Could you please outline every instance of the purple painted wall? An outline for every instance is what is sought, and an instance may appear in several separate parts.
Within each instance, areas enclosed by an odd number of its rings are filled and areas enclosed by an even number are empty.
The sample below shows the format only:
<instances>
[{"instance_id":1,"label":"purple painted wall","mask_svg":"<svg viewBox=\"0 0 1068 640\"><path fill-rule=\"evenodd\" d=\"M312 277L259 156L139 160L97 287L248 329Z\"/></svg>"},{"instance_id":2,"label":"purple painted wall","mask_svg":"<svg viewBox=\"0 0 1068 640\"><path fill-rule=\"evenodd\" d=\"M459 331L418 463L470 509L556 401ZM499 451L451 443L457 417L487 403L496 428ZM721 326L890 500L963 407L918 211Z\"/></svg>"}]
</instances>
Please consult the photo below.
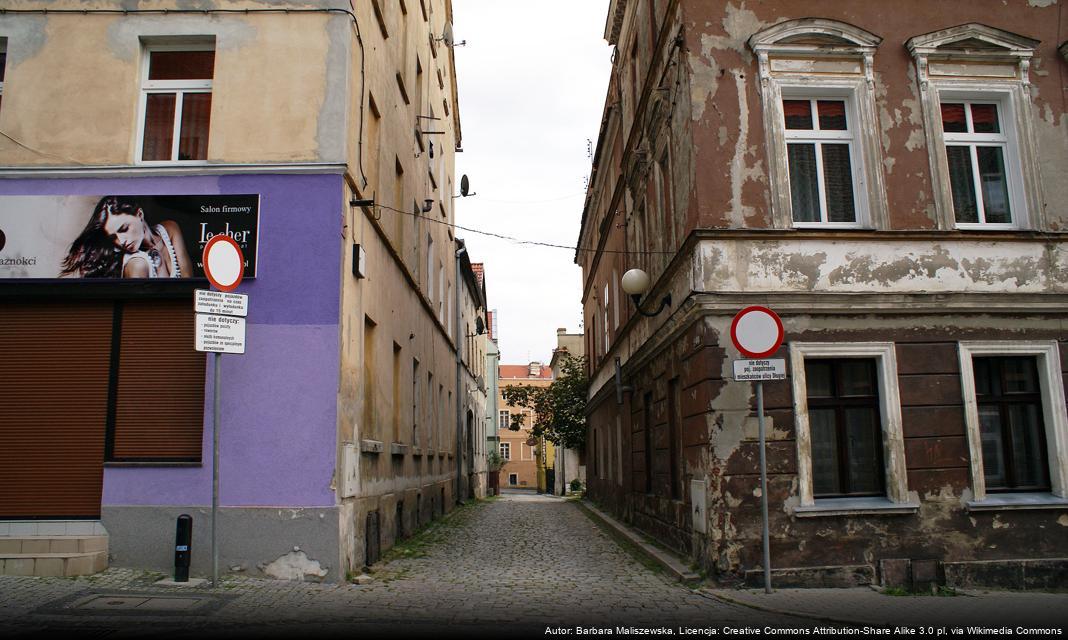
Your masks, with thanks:
<instances>
[{"instance_id":1,"label":"purple painted wall","mask_svg":"<svg viewBox=\"0 0 1068 640\"><path fill-rule=\"evenodd\" d=\"M220 503L224 506L263 506L296 507L335 506L336 498L330 487L336 459L336 407L339 378L339 306L343 183L340 175L246 175L242 176L99 179L32 179L0 180L0 195L208 194L260 193L259 240L257 278L243 282L237 291L250 296L245 355L221 355L222 383L220 466ZM103 505L207 505L211 504L212 376L209 356L205 355L207 369L203 465L198 468L107 468L104 474Z\"/></svg>"}]
</instances>

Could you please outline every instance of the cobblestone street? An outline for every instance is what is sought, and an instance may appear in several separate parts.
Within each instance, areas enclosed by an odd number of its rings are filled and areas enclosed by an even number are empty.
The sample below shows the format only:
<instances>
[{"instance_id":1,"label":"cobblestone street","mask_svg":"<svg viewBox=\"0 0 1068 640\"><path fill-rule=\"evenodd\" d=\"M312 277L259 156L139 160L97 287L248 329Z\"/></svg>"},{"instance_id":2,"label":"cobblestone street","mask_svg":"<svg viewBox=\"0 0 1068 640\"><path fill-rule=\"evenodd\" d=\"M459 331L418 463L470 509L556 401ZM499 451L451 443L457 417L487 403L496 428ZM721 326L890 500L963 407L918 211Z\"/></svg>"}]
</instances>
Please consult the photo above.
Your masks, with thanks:
<instances>
[{"instance_id":1,"label":"cobblestone street","mask_svg":"<svg viewBox=\"0 0 1068 640\"><path fill-rule=\"evenodd\" d=\"M164 576L119 568L81 579L0 577L0 635L7 637L70 629L95 637L195 635L349 635L357 631L402 631L423 635L498 635L505 628L527 635L543 635L549 627L599 626L676 627L680 625L711 627L754 625L807 626L813 621L774 615L723 602L681 585L631 555L575 505L558 498L532 495L507 495L498 500L465 507L407 545L409 558L398 552L375 568L372 583L334 585L266 580L226 575L220 589L160 587L153 583ZM93 594L112 594L116 609L87 601ZM118 597L132 595L158 598L127 608Z\"/></svg>"}]
</instances>

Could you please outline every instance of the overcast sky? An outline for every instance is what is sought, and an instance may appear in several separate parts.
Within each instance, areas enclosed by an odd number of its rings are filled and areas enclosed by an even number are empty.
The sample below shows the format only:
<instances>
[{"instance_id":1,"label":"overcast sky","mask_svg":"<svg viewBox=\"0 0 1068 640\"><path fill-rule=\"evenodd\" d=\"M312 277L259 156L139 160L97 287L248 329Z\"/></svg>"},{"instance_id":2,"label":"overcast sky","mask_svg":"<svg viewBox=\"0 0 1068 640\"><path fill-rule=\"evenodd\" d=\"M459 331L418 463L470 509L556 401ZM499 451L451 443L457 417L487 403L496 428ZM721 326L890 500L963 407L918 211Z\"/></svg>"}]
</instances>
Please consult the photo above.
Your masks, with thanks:
<instances>
[{"instance_id":1,"label":"overcast sky","mask_svg":"<svg viewBox=\"0 0 1068 640\"><path fill-rule=\"evenodd\" d=\"M596 142L611 66L611 49L603 39L608 0L540 0L536 2L502 2L498 0L453 0L455 41L467 40L467 45L455 48L463 153L457 154L457 176L468 174L475 197L457 198L457 225L523 239L575 247L585 194L584 180L592 169L586 141ZM458 229L455 233L467 242L472 261L485 263L488 307L498 311L498 333L502 364L521 364L535 359L547 364L556 345L556 328L565 326L570 334L581 330L581 271L574 261L574 250L523 245Z\"/></svg>"}]
</instances>

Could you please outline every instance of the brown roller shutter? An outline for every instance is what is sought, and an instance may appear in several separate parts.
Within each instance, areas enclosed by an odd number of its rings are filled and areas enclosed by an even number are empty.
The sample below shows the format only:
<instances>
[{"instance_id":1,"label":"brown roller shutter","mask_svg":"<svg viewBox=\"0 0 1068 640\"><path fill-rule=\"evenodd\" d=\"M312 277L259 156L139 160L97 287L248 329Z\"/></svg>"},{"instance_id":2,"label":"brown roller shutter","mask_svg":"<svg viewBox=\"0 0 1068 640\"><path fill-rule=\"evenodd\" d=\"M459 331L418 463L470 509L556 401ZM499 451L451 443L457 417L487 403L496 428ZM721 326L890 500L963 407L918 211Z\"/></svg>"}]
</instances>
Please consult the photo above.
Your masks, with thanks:
<instances>
[{"instance_id":1,"label":"brown roller shutter","mask_svg":"<svg viewBox=\"0 0 1068 640\"><path fill-rule=\"evenodd\" d=\"M113 302L0 302L0 518L99 518L100 512L113 314Z\"/></svg>"},{"instance_id":2,"label":"brown roller shutter","mask_svg":"<svg viewBox=\"0 0 1068 640\"><path fill-rule=\"evenodd\" d=\"M205 355L194 350L194 317L192 300L185 299L170 301L124 302L122 306L113 447L109 459L115 461L151 461L200 462L204 416Z\"/></svg>"}]
</instances>

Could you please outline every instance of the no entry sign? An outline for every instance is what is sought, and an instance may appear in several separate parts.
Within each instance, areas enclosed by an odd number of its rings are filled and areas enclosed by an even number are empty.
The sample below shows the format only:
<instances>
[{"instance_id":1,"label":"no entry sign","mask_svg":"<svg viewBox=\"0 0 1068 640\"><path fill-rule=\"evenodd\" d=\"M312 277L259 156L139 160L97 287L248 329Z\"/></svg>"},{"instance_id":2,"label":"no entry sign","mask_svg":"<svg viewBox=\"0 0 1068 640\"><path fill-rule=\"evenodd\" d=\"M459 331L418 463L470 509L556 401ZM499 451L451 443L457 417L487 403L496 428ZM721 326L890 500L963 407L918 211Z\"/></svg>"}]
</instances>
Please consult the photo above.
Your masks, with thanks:
<instances>
[{"instance_id":1,"label":"no entry sign","mask_svg":"<svg viewBox=\"0 0 1068 640\"><path fill-rule=\"evenodd\" d=\"M781 345L784 337L783 325L779 317L771 310L762 306L750 306L739 312L734 318L731 324L730 331L731 340L736 348L745 356L758 359L768 357L777 351Z\"/></svg>"},{"instance_id":2,"label":"no entry sign","mask_svg":"<svg viewBox=\"0 0 1068 640\"><path fill-rule=\"evenodd\" d=\"M210 239L204 248L202 258L205 274L212 286L221 291L228 292L236 288L240 283L243 277L245 260L239 245L233 238L225 235L216 235Z\"/></svg>"},{"instance_id":3,"label":"no entry sign","mask_svg":"<svg viewBox=\"0 0 1068 640\"><path fill-rule=\"evenodd\" d=\"M776 352L783 342L784 332L781 320L774 312L764 306L750 306L740 311L731 322L730 334L733 345L750 360L738 360L733 363L736 381L755 381L758 421L762 525L762 543L765 593L771 593L771 570L766 451L766 431L764 415L763 381L781 380L786 378L785 361L781 359L765 359Z\"/></svg>"}]
</instances>

